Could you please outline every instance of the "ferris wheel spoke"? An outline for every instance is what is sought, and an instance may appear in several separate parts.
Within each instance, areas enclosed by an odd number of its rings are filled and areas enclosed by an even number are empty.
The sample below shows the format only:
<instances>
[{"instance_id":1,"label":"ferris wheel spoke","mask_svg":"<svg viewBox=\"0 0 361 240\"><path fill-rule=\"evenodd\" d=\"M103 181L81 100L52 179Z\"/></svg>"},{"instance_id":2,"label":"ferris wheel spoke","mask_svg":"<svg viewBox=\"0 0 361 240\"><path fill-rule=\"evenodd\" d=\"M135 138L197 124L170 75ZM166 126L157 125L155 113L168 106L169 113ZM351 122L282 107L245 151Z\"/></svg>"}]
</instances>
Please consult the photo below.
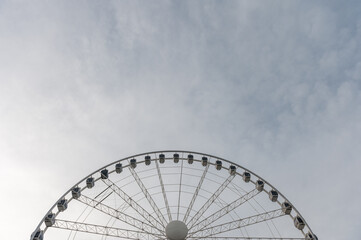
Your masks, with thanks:
<instances>
[{"instance_id":1,"label":"ferris wheel spoke","mask_svg":"<svg viewBox=\"0 0 361 240\"><path fill-rule=\"evenodd\" d=\"M169 206L168 200L167 198L165 189L161 173L159 166L158 160L155 160L158 176L160 184L162 191L163 197L165 204L169 220L170 221L172 221L172 218Z\"/></svg>"},{"instance_id":2,"label":"ferris wheel spoke","mask_svg":"<svg viewBox=\"0 0 361 240\"><path fill-rule=\"evenodd\" d=\"M110 187L119 197L123 199L125 203L126 203L143 217L146 221L153 226L158 229L164 229L164 226L155 218L147 211L142 207L127 194L122 190L114 183L111 180L107 179L102 179L104 183Z\"/></svg>"},{"instance_id":3,"label":"ferris wheel spoke","mask_svg":"<svg viewBox=\"0 0 361 240\"><path fill-rule=\"evenodd\" d=\"M96 200L83 195L81 195L77 200L106 214L119 220L123 222L147 233L153 235L157 235L161 234L162 230L156 228L133 217L127 214L121 212L115 209Z\"/></svg>"},{"instance_id":4,"label":"ferris wheel spoke","mask_svg":"<svg viewBox=\"0 0 361 240\"><path fill-rule=\"evenodd\" d=\"M274 219L285 215L282 210L283 209L279 209L275 210L255 215L241 219L225 223L210 227L204 228L202 230L191 232L188 237L206 238L222 233L231 231L236 229L243 228L247 226L256 224L262 222Z\"/></svg>"},{"instance_id":5,"label":"ferris wheel spoke","mask_svg":"<svg viewBox=\"0 0 361 240\"><path fill-rule=\"evenodd\" d=\"M192 199L186 212L184 217L183 222L186 222L189 215L192 209L199 192L199 190L200 190L204 180L209 168L209 164L207 164L206 168L204 170L199 182L198 183L197 187L193 195Z\"/></svg>"},{"instance_id":6,"label":"ferris wheel spoke","mask_svg":"<svg viewBox=\"0 0 361 240\"><path fill-rule=\"evenodd\" d=\"M196 224L199 219L204 213L212 204L218 197L233 179L234 179L235 175L230 175L222 184L213 194L199 210L188 223L187 225L188 225L190 229Z\"/></svg>"},{"instance_id":7,"label":"ferris wheel spoke","mask_svg":"<svg viewBox=\"0 0 361 240\"><path fill-rule=\"evenodd\" d=\"M222 217L228 214L238 207L242 205L244 203L256 196L259 192L257 189L255 189L251 191L242 196L241 197L226 205L222 208L206 218L192 227L190 230L193 230L193 232L196 232L208 226Z\"/></svg>"},{"instance_id":8,"label":"ferris wheel spoke","mask_svg":"<svg viewBox=\"0 0 361 240\"><path fill-rule=\"evenodd\" d=\"M126 239L145 239L149 240L154 239L154 236L144 232L140 231L136 231L125 229L110 227L103 226L99 225L83 223L71 221L57 219L53 225L51 226L55 228L63 229L80 232L83 232L91 234L96 234L106 236L112 236L121 238ZM162 238L164 237L161 235L156 235L157 239Z\"/></svg>"},{"instance_id":9,"label":"ferris wheel spoke","mask_svg":"<svg viewBox=\"0 0 361 240\"><path fill-rule=\"evenodd\" d=\"M178 204L177 217L177 221L179 218L180 202L181 200L182 185L183 169L183 162L182 160L181 167L180 177L179 184L178 199Z\"/></svg>"},{"instance_id":10,"label":"ferris wheel spoke","mask_svg":"<svg viewBox=\"0 0 361 240\"><path fill-rule=\"evenodd\" d=\"M131 173L148 201L151 206L156 214L163 225L163 227L165 227L167 223L167 222L164 217L156 203L154 201L151 195L141 180L138 175L133 168L129 168Z\"/></svg>"}]
</instances>

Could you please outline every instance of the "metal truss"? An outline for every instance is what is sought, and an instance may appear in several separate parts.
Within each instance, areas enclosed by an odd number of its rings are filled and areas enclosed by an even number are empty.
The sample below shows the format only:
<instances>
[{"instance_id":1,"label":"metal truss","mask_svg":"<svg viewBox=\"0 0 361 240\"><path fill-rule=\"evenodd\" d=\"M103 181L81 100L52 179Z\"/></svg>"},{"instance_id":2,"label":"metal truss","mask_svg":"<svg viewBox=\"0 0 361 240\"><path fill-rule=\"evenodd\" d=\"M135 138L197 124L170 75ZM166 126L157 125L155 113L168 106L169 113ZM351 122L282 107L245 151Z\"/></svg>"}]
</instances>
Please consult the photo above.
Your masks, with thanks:
<instances>
[{"instance_id":1,"label":"metal truss","mask_svg":"<svg viewBox=\"0 0 361 240\"><path fill-rule=\"evenodd\" d=\"M140 188L151 206L156 214L163 225L164 228L167 224L167 222L164 217L160 210L156 204L146 188L141 180L138 175L133 168L130 167L129 169L130 171L137 183Z\"/></svg>"},{"instance_id":2,"label":"metal truss","mask_svg":"<svg viewBox=\"0 0 361 240\"><path fill-rule=\"evenodd\" d=\"M155 161L158 175L160 184L162 191L163 196L166 207L167 212L169 220L170 221L172 221L172 218L170 210L169 205L166 194L164 185L161 174L159 166L158 160Z\"/></svg>"},{"instance_id":3,"label":"metal truss","mask_svg":"<svg viewBox=\"0 0 361 240\"><path fill-rule=\"evenodd\" d=\"M102 179L106 185L108 185L119 197L123 199L125 203L126 203L142 216L149 224L153 226L157 229L163 229L165 228L162 223L161 223L156 219L148 212L135 201L114 183L111 180L107 179Z\"/></svg>"},{"instance_id":4,"label":"metal truss","mask_svg":"<svg viewBox=\"0 0 361 240\"><path fill-rule=\"evenodd\" d=\"M190 233L189 235L194 236L194 238L208 238L209 236L213 236L220 233L227 232L240 228L255 224L272 219L285 215L282 211L282 209L279 209L275 210L260 214L241 219L210 227L199 230L200 231Z\"/></svg>"},{"instance_id":5,"label":"metal truss","mask_svg":"<svg viewBox=\"0 0 361 240\"><path fill-rule=\"evenodd\" d=\"M131 216L127 214L121 212L117 210L98 201L83 195L81 195L77 200L104 213L121 221L147 233L153 235L158 235L163 233L160 229L157 229L149 224L143 222L138 219Z\"/></svg>"},{"instance_id":6,"label":"metal truss","mask_svg":"<svg viewBox=\"0 0 361 240\"><path fill-rule=\"evenodd\" d=\"M230 175L222 184L207 201L199 210L187 224L189 226L191 226L190 229L196 224L199 219L204 213L212 204L218 197L233 179L236 176L234 175Z\"/></svg>"},{"instance_id":7,"label":"metal truss","mask_svg":"<svg viewBox=\"0 0 361 240\"><path fill-rule=\"evenodd\" d=\"M181 169L179 183L178 199L177 219L177 220L179 219L180 205L181 200L182 186L183 169L183 160L181 163Z\"/></svg>"},{"instance_id":8,"label":"metal truss","mask_svg":"<svg viewBox=\"0 0 361 240\"><path fill-rule=\"evenodd\" d=\"M192 199L186 212L184 217L183 222L186 222L191 210L192 210L194 203L198 195L199 191L200 190L204 180L209 168L209 164L207 164L206 168L205 168L200 180L198 183L197 187L193 195Z\"/></svg>"},{"instance_id":9,"label":"metal truss","mask_svg":"<svg viewBox=\"0 0 361 240\"><path fill-rule=\"evenodd\" d=\"M69 230L94 234L117 237L125 239L134 239L138 240L141 239L150 240L157 239L161 239L164 237L160 235L156 238L153 236L143 232L124 229L111 227L107 227L98 225L81 223L77 222L61 220L57 219L52 227Z\"/></svg>"},{"instance_id":10,"label":"metal truss","mask_svg":"<svg viewBox=\"0 0 361 240\"><path fill-rule=\"evenodd\" d=\"M232 211L258 194L260 192L256 189L255 189L228 204L219 210L198 223L192 228L189 230L193 230L193 232L196 232L208 226L225 215Z\"/></svg>"},{"instance_id":11,"label":"metal truss","mask_svg":"<svg viewBox=\"0 0 361 240\"><path fill-rule=\"evenodd\" d=\"M183 221L189 230L185 240L199 240L203 239L214 240L305 240L309 238L307 232L313 233L305 220L305 229L300 230L297 235L288 235L287 227L291 227L292 224L283 226L277 219L285 215L280 206L282 202L289 202L287 198L266 180L249 170L231 161L207 154L197 152L166 150L138 154L115 161L91 173L76 183L55 202L42 219L31 237L32 240L45 238L44 234L49 230L52 235L64 231L71 231L86 239L97 237L104 239L143 240L167 240L165 226L175 218ZM265 189L273 189L279 193L279 200L274 203L277 207L269 204L264 205L258 202L257 194L264 194L254 188L245 192L237 178L242 176L243 171L251 173L253 179L259 179L264 182ZM88 220L79 220L85 211L76 219L72 212L61 219L56 219L62 215L57 207L59 201L64 199L91 207ZM119 182L113 182L111 178L98 177L93 180L102 182L101 186L89 190L84 185L87 179L100 173L105 169L113 169L109 173L119 173L116 168L117 164L121 164L122 168L126 169L120 177ZM151 159L155 164L147 167L142 173L128 164L130 159L140 159L154 154L155 158ZM162 154L166 161L170 161L176 152L182 164L162 165L157 155ZM183 158L184 154L192 154L196 162L203 163L198 165L194 164L183 168L188 158ZM239 211L243 207L248 207L250 211L255 210L254 215L242 215ZM218 160L226 164L214 174L212 166L217 166ZM293 219L297 216L304 219L293 205L294 214L290 214L287 218ZM104 201L113 194L117 194L114 205ZM208 161L206 165L200 158L217 159L215 163ZM238 170L229 174L227 166L235 166ZM79 188L82 193L74 197L73 192L74 188ZM168 169L179 170L176 174L168 173ZM188 182L186 176L194 177L194 181ZM262 208L260 213L253 203ZM281 231L277 230L278 225L282 227ZM184 201L183 194L189 199ZM208 184L208 180L217 184ZM175 180L179 177L179 184ZM294 237L280 237L285 235Z\"/></svg>"}]
</instances>

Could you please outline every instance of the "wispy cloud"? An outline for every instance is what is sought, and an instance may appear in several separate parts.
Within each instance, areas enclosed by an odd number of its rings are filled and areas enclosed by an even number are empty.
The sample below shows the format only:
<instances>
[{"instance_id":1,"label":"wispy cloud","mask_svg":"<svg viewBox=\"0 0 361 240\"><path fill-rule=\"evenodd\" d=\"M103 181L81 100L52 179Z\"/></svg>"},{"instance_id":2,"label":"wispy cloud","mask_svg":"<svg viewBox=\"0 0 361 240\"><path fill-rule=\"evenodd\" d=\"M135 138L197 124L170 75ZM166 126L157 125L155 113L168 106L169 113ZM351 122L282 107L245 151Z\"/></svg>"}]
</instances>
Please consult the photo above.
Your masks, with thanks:
<instances>
[{"instance_id":1,"label":"wispy cloud","mask_svg":"<svg viewBox=\"0 0 361 240\"><path fill-rule=\"evenodd\" d=\"M21 238L26 238L57 197L83 176L106 163L134 153L169 148L189 149L212 153L239 163L255 171L275 185L298 207L319 237L326 239L354 239L358 237L361 223L359 219L361 190L356 185L360 181L361 91L361 19L359 2L283 2L233 1L221 2L167 1L159 2L141 1L79 2L5 1L0 4L0 135L1 161L2 191L12 194L0 200L2 212L7 216L1 220L9 231L0 233L1 238L8 238L16 231ZM16 225L20 212L27 217L20 232Z\"/></svg>"}]
</instances>

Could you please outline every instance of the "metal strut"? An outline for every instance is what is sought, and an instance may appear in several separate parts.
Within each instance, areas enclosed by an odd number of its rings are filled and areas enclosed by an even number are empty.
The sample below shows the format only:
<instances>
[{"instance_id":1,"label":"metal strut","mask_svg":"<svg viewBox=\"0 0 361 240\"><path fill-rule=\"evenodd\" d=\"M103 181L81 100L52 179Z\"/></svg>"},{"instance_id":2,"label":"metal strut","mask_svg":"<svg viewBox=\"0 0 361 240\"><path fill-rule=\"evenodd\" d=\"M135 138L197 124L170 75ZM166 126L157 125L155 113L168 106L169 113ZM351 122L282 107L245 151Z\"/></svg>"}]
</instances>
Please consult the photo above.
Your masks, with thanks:
<instances>
[{"instance_id":1,"label":"metal strut","mask_svg":"<svg viewBox=\"0 0 361 240\"><path fill-rule=\"evenodd\" d=\"M104 213L117 219L138 229L146 232L152 235L157 235L162 234L162 230L158 229L147 223L145 223L127 214L121 212L117 210L98 201L83 195L81 195L77 200Z\"/></svg>"},{"instance_id":2,"label":"metal strut","mask_svg":"<svg viewBox=\"0 0 361 240\"><path fill-rule=\"evenodd\" d=\"M204 213L218 197L232 180L236 176L234 175L230 175L222 184L213 194L201 208L193 217L188 223L187 225L191 227L188 227L191 229L194 225Z\"/></svg>"},{"instance_id":3,"label":"metal strut","mask_svg":"<svg viewBox=\"0 0 361 240\"><path fill-rule=\"evenodd\" d=\"M260 214L256 215L230 222L206 228L203 229L196 232L193 232L189 234L195 237L193 238L207 238L211 236L225 232L227 232L231 231L235 229L241 228L261 222L276 218L285 215L282 211L282 209L279 209L275 210Z\"/></svg>"},{"instance_id":4,"label":"metal strut","mask_svg":"<svg viewBox=\"0 0 361 240\"><path fill-rule=\"evenodd\" d=\"M256 189L254 189L239 198L228 204L216 212L206 218L197 224L193 226L193 228L189 229L194 231L192 232L196 232L208 226L222 217L232 211L258 194L260 192Z\"/></svg>"},{"instance_id":5,"label":"metal strut","mask_svg":"<svg viewBox=\"0 0 361 240\"><path fill-rule=\"evenodd\" d=\"M131 207L143 217L150 224L156 228L159 229L163 230L164 226L156 219L128 195L122 190L114 183L111 180L107 179L102 179L106 185L107 185L121 198Z\"/></svg>"},{"instance_id":6,"label":"metal strut","mask_svg":"<svg viewBox=\"0 0 361 240\"><path fill-rule=\"evenodd\" d=\"M165 189L162 178L159 166L158 160L155 160L157 170L160 184L161 186L163 196L166 207L169 220L170 221L172 221L172 218L170 210L169 205L166 194Z\"/></svg>"},{"instance_id":7,"label":"metal strut","mask_svg":"<svg viewBox=\"0 0 361 240\"><path fill-rule=\"evenodd\" d=\"M138 175L133 168L130 167L129 169L134 178L144 194L146 198L156 214L163 225L164 228L167 224L167 222L165 219L163 215L151 196L141 180Z\"/></svg>"},{"instance_id":8,"label":"metal strut","mask_svg":"<svg viewBox=\"0 0 361 240\"><path fill-rule=\"evenodd\" d=\"M89 233L102 235L111 236L127 239L137 239L135 240L144 239L150 240L154 239L154 236L148 234L140 231L136 231L118 228L111 227L107 227L98 225L82 223L57 219L52 227L69 230ZM157 239L164 237L160 235L159 235Z\"/></svg>"},{"instance_id":9,"label":"metal strut","mask_svg":"<svg viewBox=\"0 0 361 240\"><path fill-rule=\"evenodd\" d=\"M209 164L207 164L206 168L204 170L200 180L196 189L193 195L192 199L186 212L184 217L183 222L186 222L188 217L189 217L190 212L193 207L195 201L198 195L200 189L202 185L204 180L209 167Z\"/></svg>"}]
</instances>

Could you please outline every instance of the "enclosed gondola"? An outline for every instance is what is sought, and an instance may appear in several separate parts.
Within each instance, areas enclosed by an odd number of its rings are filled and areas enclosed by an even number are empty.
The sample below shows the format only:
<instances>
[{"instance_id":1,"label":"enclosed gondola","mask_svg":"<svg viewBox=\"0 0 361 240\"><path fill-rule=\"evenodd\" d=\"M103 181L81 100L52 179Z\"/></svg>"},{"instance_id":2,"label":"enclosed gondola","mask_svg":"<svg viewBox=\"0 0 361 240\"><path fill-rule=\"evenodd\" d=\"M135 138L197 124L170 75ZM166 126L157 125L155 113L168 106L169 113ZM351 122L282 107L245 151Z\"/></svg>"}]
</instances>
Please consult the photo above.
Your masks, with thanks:
<instances>
[{"instance_id":1,"label":"enclosed gondola","mask_svg":"<svg viewBox=\"0 0 361 240\"><path fill-rule=\"evenodd\" d=\"M123 168L122 163L117 163L115 166L116 173L118 173L118 174L122 172Z\"/></svg>"},{"instance_id":2,"label":"enclosed gondola","mask_svg":"<svg viewBox=\"0 0 361 240\"><path fill-rule=\"evenodd\" d=\"M202 165L203 166L207 166L208 162L208 158L204 156L203 156L201 161Z\"/></svg>"},{"instance_id":3,"label":"enclosed gondola","mask_svg":"<svg viewBox=\"0 0 361 240\"><path fill-rule=\"evenodd\" d=\"M81 195L81 189L78 187L74 187L72 190L72 196L74 199L78 199Z\"/></svg>"},{"instance_id":4,"label":"enclosed gondola","mask_svg":"<svg viewBox=\"0 0 361 240\"><path fill-rule=\"evenodd\" d=\"M108 175L108 170L107 169L103 169L101 172L101 179L108 179L109 173Z\"/></svg>"},{"instance_id":5,"label":"enclosed gondola","mask_svg":"<svg viewBox=\"0 0 361 240\"><path fill-rule=\"evenodd\" d=\"M163 154L159 154L159 161L162 165L165 161L165 155Z\"/></svg>"},{"instance_id":6,"label":"enclosed gondola","mask_svg":"<svg viewBox=\"0 0 361 240\"><path fill-rule=\"evenodd\" d=\"M130 160L130 167L132 168L136 168L137 164L136 159L135 160L134 158Z\"/></svg>"},{"instance_id":7,"label":"enclosed gondola","mask_svg":"<svg viewBox=\"0 0 361 240\"><path fill-rule=\"evenodd\" d=\"M93 177L89 177L88 179L87 177L86 184L87 188L89 188L89 189L93 187L94 187L95 184L94 179Z\"/></svg>"},{"instance_id":8,"label":"enclosed gondola","mask_svg":"<svg viewBox=\"0 0 361 240\"><path fill-rule=\"evenodd\" d=\"M65 199L60 199L62 200L58 201L57 206L59 211L62 212L66 210L68 206L68 201Z\"/></svg>"},{"instance_id":9,"label":"enclosed gondola","mask_svg":"<svg viewBox=\"0 0 361 240\"><path fill-rule=\"evenodd\" d=\"M194 156L191 154L189 154L187 158L189 164L192 164L194 159Z\"/></svg>"},{"instance_id":10,"label":"enclosed gondola","mask_svg":"<svg viewBox=\"0 0 361 240\"><path fill-rule=\"evenodd\" d=\"M145 157L145 163L146 165L150 165L151 161L151 157L148 155L146 156Z\"/></svg>"},{"instance_id":11,"label":"enclosed gondola","mask_svg":"<svg viewBox=\"0 0 361 240\"><path fill-rule=\"evenodd\" d=\"M248 172L246 171L244 172L242 177L244 181L248 183L249 182L251 178L251 174Z\"/></svg>"},{"instance_id":12,"label":"enclosed gondola","mask_svg":"<svg viewBox=\"0 0 361 240\"><path fill-rule=\"evenodd\" d=\"M218 160L216 162L216 168L217 170L221 170L222 168L222 161Z\"/></svg>"},{"instance_id":13,"label":"enclosed gondola","mask_svg":"<svg viewBox=\"0 0 361 240\"><path fill-rule=\"evenodd\" d=\"M173 156L174 163L178 163L179 161L179 154L177 153L176 152Z\"/></svg>"}]
</instances>

